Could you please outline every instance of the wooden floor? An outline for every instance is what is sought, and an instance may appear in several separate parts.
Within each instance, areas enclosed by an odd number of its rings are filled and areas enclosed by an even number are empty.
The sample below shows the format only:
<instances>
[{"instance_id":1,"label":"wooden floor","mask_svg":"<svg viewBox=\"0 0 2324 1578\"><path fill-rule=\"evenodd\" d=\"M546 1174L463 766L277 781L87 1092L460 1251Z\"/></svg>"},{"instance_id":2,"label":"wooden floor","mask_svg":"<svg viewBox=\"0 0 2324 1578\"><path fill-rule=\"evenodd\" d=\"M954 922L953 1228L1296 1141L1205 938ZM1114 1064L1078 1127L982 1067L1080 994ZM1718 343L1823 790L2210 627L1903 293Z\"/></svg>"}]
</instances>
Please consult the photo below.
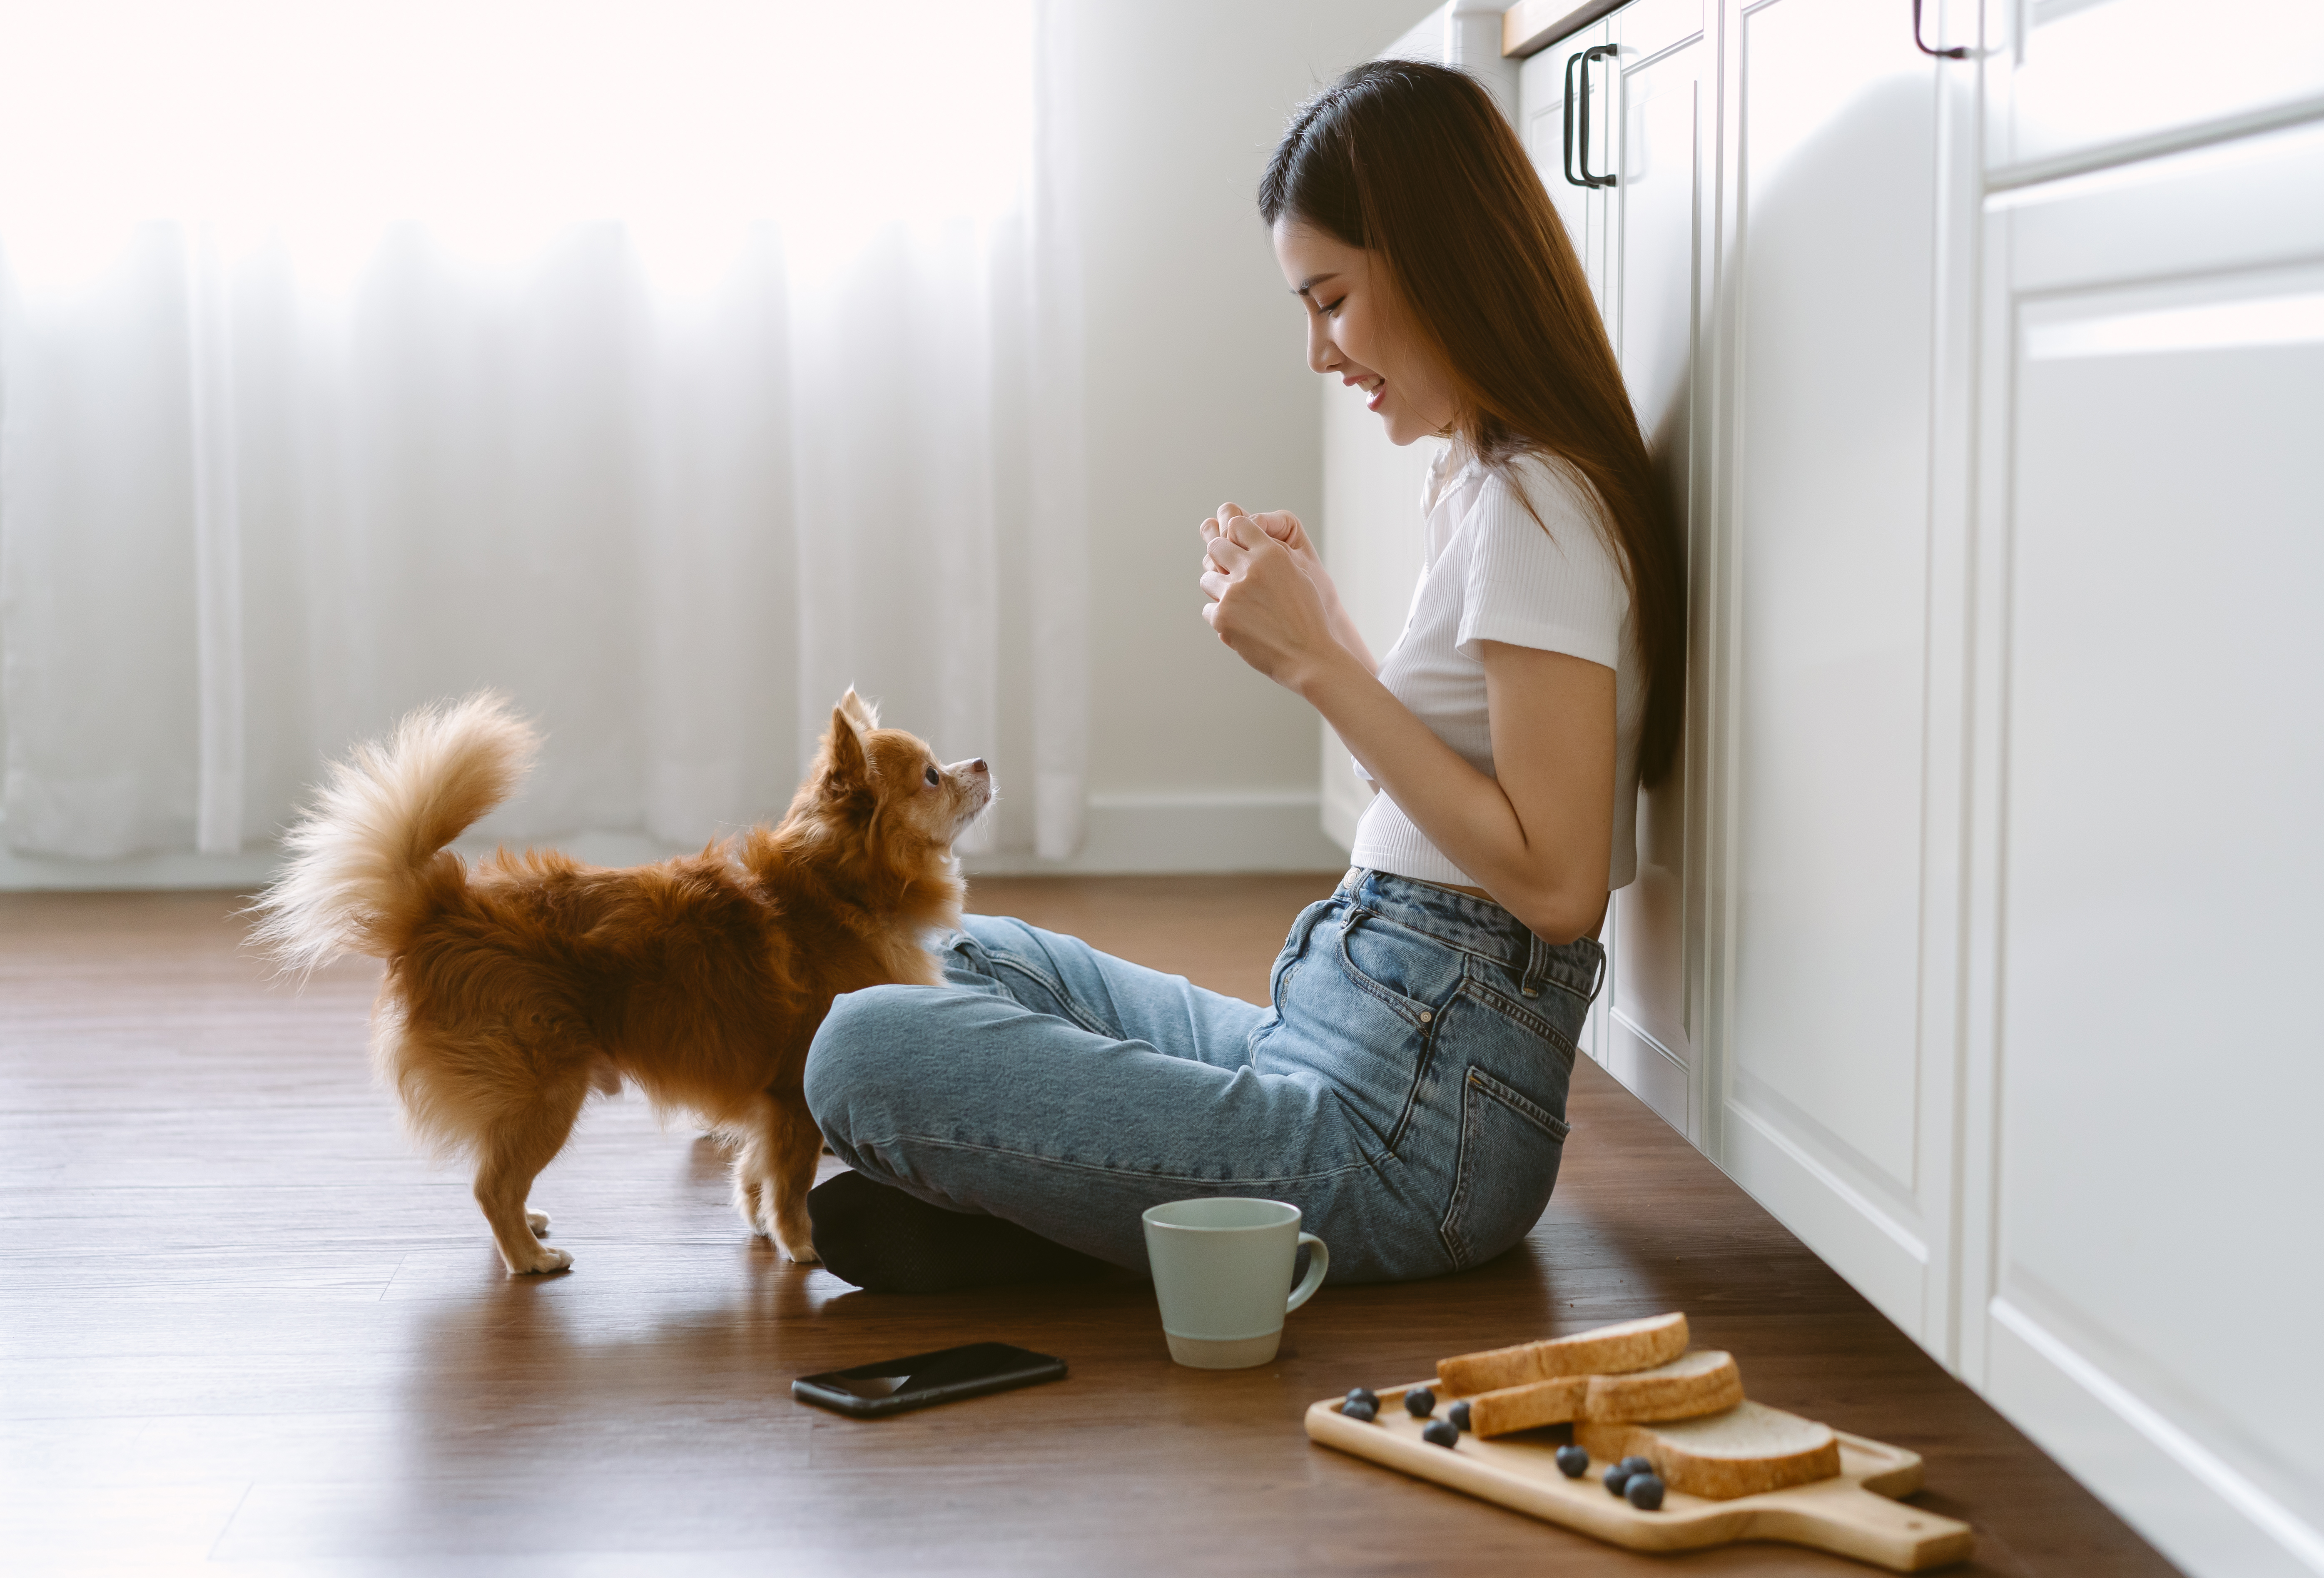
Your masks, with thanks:
<instances>
[{"instance_id":1,"label":"wooden floor","mask_svg":"<svg viewBox=\"0 0 2324 1578\"><path fill-rule=\"evenodd\" d=\"M1584 1062L1558 1195L1525 1245L1479 1271L1432 1283L1326 1290L1292 1318L1280 1360L1251 1372L1197 1373L1168 1361L1148 1289L1134 1282L920 1298L862 1295L746 1237L727 1204L721 1158L682 1123L661 1130L635 1099L597 1104L535 1193L577 1267L555 1279L507 1279L459 1173L414 1156L364 1062L372 968L340 965L298 992L265 984L219 894L0 896L0 1572L35 1573L1841 1573L1867 1568L1771 1544L1665 1560L1630 1555L1308 1444L1298 1421L1312 1398L1427 1375L1439 1355L1679 1307L1704 1343L1737 1352L1753 1396L1925 1453L1929 1506L1978 1526L1977 1573L2132 1576L2172 1570L2021 1436L1939 1369L1641 1104ZM977 907L1019 913L1228 991L1257 996L1288 918L1328 878L982 882ZM787 1395L795 1375L979 1338L1010 1340L1068 1360L1066 1382L869 1424L812 1410Z\"/></svg>"}]
</instances>

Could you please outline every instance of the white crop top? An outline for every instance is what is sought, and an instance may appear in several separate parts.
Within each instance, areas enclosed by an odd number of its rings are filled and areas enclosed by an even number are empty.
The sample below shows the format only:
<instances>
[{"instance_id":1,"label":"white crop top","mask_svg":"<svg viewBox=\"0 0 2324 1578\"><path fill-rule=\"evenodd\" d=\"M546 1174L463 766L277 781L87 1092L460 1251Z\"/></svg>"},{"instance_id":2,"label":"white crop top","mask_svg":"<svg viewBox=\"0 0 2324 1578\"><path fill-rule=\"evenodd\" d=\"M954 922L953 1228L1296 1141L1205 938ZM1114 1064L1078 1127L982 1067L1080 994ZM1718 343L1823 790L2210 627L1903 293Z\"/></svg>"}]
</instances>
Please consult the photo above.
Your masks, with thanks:
<instances>
[{"instance_id":1,"label":"white crop top","mask_svg":"<svg viewBox=\"0 0 2324 1578\"><path fill-rule=\"evenodd\" d=\"M1509 466L1540 518L1537 523L1502 472L1472 458L1454 469L1450 449L1431 466L1422 502L1427 531L1421 573L1403 632L1379 666L1379 680L1455 752L1488 776L1494 768L1480 642L1489 641L1573 655L1616 670L1616 778L1609 890L1631 882L1636 872L1637 753L1646 698L1629 594L1618 561L1595 521L1594 492L1585 479L1554 458L1527 455ZM1358 865L1443 884L1480 886L1434 847L1385 792L1374 798L1359 822L1351 858Z\"/></svg>"}]
</instances>

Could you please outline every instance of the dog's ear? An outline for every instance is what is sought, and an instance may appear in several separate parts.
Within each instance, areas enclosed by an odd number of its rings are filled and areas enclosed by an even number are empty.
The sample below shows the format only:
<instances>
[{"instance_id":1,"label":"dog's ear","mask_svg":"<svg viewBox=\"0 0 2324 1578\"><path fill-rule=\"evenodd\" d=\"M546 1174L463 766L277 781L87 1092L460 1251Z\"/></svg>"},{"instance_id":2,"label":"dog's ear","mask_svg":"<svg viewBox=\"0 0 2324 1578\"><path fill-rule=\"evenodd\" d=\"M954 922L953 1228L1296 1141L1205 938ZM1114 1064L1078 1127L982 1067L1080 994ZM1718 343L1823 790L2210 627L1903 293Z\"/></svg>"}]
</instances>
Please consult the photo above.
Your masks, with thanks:
<instances>
[{"instance_id":1,"label":"dog's ear","mask_svg":"<svg viewBox=\"0 0 2324 1578\"><path fill-rule=\"evenodd\" d=\"M851 686L837 705L837 711L847 717L859 730L869 731L879 727L877 706L865 702Z\"/></svg>"},{"instance_id":2,"label":"dog's ear","mask_svg":"<svg viewBox=\"0 0 2324 1578\"><path fill-rule=\"evenodd\" d=\"M825 745L830 763L826 777L833 788L843 789L869 784L870 768L858 727L842 706L835 708Z\"/></svg>"}]
</instances>

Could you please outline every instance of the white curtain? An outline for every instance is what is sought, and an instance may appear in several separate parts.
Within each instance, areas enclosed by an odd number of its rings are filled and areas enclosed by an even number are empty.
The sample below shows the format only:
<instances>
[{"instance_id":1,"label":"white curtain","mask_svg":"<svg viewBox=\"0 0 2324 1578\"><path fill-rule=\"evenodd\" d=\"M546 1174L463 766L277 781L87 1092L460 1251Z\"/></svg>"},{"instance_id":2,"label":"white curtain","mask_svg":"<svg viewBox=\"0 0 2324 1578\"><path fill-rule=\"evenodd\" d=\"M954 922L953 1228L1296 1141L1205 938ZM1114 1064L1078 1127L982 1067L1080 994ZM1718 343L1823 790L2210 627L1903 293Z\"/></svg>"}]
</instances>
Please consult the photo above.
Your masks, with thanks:
<instances>
[{"instance_id":1,"label":"white curtain","mask_svg":"<svg viewBox=\"0 0 2324 1578\"><path fill-rule=\"evenodd\" d=\"M532 785L479 831L515 840L622 830L687 844L781 811L838 694L851 683L950 759L991 758L1003 798L983 843L1064 857L1080 842L1085 742L1080 303L1048 22L1032 0L859 8L774 5L335 6L302 4L100 8L1 6L0 184L0 837L20 853L88 857L263 847L328 756L419 704L490 685L512 696L549 734Z\"/></svg>"}]
</instances>

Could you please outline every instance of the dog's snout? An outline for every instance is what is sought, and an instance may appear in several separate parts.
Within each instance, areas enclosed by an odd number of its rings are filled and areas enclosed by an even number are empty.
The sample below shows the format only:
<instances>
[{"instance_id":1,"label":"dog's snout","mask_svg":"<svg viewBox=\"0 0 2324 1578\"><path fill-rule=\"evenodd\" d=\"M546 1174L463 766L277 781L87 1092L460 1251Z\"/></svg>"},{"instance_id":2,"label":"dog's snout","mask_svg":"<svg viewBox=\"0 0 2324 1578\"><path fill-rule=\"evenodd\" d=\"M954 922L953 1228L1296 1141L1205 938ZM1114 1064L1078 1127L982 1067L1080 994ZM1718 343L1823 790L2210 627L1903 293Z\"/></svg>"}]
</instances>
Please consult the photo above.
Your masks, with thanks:
<instances>
[{"instance_id":1,"label":"dog's snout","mask_svg":"<svg viewBox=\"0 0 2324 1578\"><path fill-rule=\"evenodd\" d=\"M983 758L971 760L966 765L965 771L973 775L982 775L988 771L987 763Z\"/></svg>"}]
</instances>

